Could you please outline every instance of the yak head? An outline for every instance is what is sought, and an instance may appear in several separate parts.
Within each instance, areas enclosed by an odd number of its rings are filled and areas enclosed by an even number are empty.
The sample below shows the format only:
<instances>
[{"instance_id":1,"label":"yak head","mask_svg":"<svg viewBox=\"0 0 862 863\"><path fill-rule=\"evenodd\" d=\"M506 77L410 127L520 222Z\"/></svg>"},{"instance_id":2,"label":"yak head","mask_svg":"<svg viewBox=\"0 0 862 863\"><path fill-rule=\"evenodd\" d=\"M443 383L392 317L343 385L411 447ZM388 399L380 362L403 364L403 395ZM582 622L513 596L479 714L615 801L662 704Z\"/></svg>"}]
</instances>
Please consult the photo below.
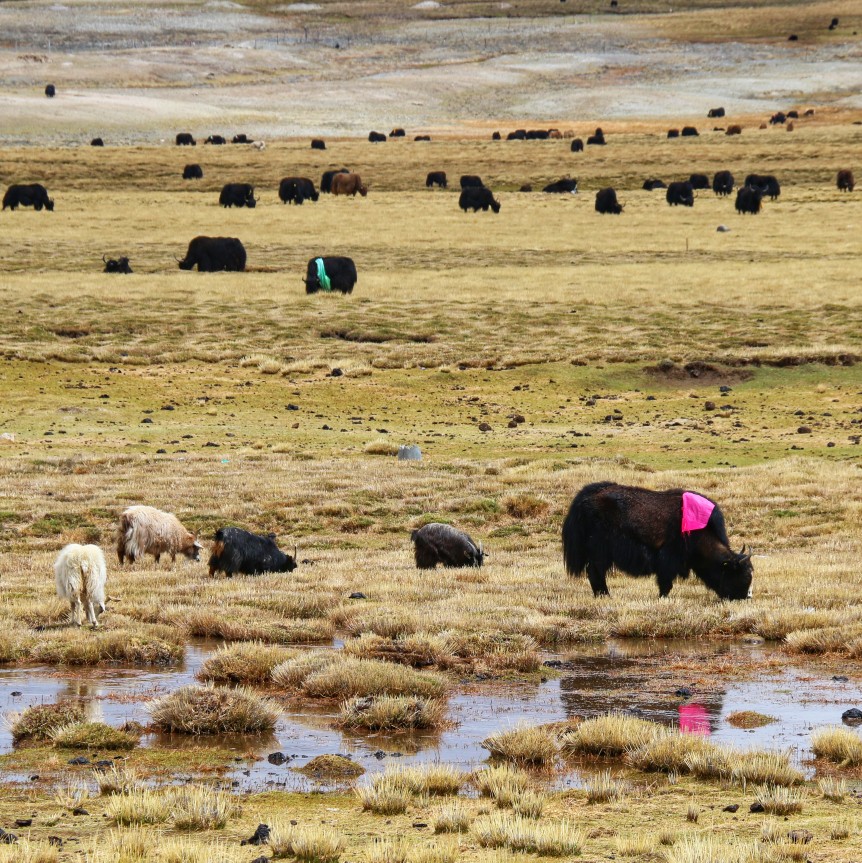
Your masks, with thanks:
<instances>
[{"instance_id":1,"label":"yak head","mask_svg":"<svg viewBox=\"0 0 862 863\"><path fill-rule=\"evenodd\" d=\"M710 561L708 565L698 572L700 578L723 599L737 600L750 598L753 575L753 569L751 561L751 553L743 546L741 551L737 553L725 548L723 554L717 555Z\"/></svg>"},{"instance_id":2,"label":"yak head","mask_svg":"<svg viewBox=\"0 0 862 863\"><path fill-rule=\"evenodd\" d=\"M47 199L47 200L45 204L47 210L49 211L53 211L54 209L54 200L52 199Z\"/></svg>"},{"instance_id":3,"label":"yak head","mask_svg":"<svg viewBox=\"0 0 862 863\"><path fill-rule=\"evenodd\" d=\"M200 561L200 554L203 549L202 544L194 537L192 544L188 546L184 549L184 554L190 559L196 561Z\"/></svg>"},{"instance_id":4,"label":"yak head","mask_svg":"<svg viewBox=\"0 0 862 863\"><path fill-rule=\"evenodd\" d=\"M492 198L491 207L492 211L495 213L499 213L501 207L500 202L493 199Z\"/></svg>"}]
</instances>

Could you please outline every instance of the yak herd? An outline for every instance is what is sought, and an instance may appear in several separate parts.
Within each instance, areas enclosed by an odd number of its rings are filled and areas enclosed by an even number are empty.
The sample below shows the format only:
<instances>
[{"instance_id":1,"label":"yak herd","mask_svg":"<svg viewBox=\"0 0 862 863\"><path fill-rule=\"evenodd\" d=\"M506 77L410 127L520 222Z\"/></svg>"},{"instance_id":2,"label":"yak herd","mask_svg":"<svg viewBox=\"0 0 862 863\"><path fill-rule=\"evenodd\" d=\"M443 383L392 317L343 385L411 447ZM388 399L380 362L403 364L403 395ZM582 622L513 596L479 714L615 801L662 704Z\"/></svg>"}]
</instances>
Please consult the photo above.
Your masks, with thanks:
<instances>
[{"instance_id":1,"label":"yak herd","mask_svg":"<svg viewBox=\"0 0 862 863\"><path fill-rule=\"evenodd\" d=\"M572 577L585 573L595 597L608 595L606 576L611 567L635 577L656 575L660 597L666 597L677 579L686 579L691 572L722 599L735 600L750 598L753 575L750 551L735 552L730 548L724 517L717 503L700 494L680 489L657 491L605 481L584 486L573 499L561 529L564 568ZM117 555L120 566L152 554L157 565L163 555L169 555L173 564L178 554L197 562L204 547L195 534L185 528L175 515L147 505L133 505L121 513L117 534ZM62 549L54 565L57 595L70 602L73 622L83 626L83 611L92 626L98 627L98 616L105 611L107 570L103 553L98 546L70 544ZM296 546L292 556L279 549L274 534L259 535L232 525L215 530L208 566L210 578L222 571L226 576L292 572L299 564ZM434 521L410 532L417 569L481 567L487 556L481 544L451 525Z\"/></svg>"}]
</instances>

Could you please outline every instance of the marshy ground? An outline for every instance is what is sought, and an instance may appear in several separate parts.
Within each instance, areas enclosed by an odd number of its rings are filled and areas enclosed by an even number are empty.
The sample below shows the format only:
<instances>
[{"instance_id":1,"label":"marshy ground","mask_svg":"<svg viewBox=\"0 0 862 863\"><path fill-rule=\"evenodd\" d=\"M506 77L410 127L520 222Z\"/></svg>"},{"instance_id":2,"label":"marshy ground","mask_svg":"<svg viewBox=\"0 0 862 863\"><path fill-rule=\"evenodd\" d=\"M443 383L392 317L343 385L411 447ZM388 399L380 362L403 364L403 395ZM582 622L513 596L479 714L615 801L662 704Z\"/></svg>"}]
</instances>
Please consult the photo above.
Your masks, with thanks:
<instances>
[{"instance_id":1,"label":"marshy ground","mask_svg":"<svg viewBox=\"0 0 862 863\"><path fill-rule=\"evenodd\" d=\"M126 736L63 720L36 738L2 737L0 827L34 839L0 851L0 861L243 861L279 853L304 860L449 861L547 855L654 860L847 860L859 852L857 736L811 740L862 699L860 476L862 323L857 294L862 203L834 188L836 170L854 165L862 140L853 106L837 93L792 104L818 109L794 127L759 129L764 112L742 116L743 134L729 139L702 116L603 123L609 144L572 154L568 141L491 142L489 133L370 143L331 136L320 153L304 139L270 141L267 147L57 146L46 119L32 146L6 146L0 154L4 182L44 182L56 211L2 213L0 251L5 308L0 335L0 662L0 698L9 716L33 705L70 700ZM695 488L721 502L734 546L754 548L754 598L723 604L692 579L660 602L654 579L610 578L611 598L593 600L587 582L564 576L558 530L571 498L584 483L604 478L640 485ZM118 513L135 502L171 510L207 544L215 528L230 523L276 536L303 561L293 574L210 580L204 562L117 567L113 550ZM109 560L108 609L101 632L71 630L53 588L52 562L64 543L101 544ZM640 188L647 176L677 179L727 168L740 180L750 172L775 173L783 192L756 217L737 216L730 201L702 191L689 211ZM652 725L624 727L629 754L575 750L579 723L612 709L692 731L712 729L714 745L778 752L765 760L661 735ZM483 543L489 557L482 570L416 572L408 532L431 520L452 522ZM285 207L276 199L279 179L344 165L363 174L370 195ZM208 682L217 687L249 686L251 709L231 704L212 725L273 716L272 728L257 735L190 736L162 730L231 697L184 688ZM174 260L196 234L239 236L249 252L249 272L211 275L178 271ZM349 254L360 272L353 296L304 295L305 262L317 254ZM521 722L542 728L488 743L530 772L493 780L457 774L487 767L482 741ZM454 188L461 173L480 174L503 202L500 214L462 214ZM316 755L345 752L369 774L358 778L293 772ZM224 182L253 182L261 202L255 210L223 210L216 201ZM612 184L627 207L619 218L593 212L594 192ZM565 175L579 178L579 196L523 193ZM262 821L282 832L270 846L240 847ZM103 275L101 255L130 257L134 275ZM701 127L697 139L667 140L665 130L686 120ZM408 772L437 758L453 765L454 777ZM423 188L429 170L448 171L449 191ZM689 34L703 33L714 10L684 18ZM422 462L396 461L398 444L419 444ZM181 181L182 166L196 160L205 171L199 184ZM181 690L169 712L149 713L146 704ZM487 111L476 123L515 128L501 111ZM631 16L632 28L668 26L669 18ZM814 8L792 4L785 12L796 25ZM558 121L584 138L597 123ZM221 793L178 796L177 788L212 786ZM298 756L279 766L261 759L276 751ZM769 12L748 10L751 27Z\"/></svg>"}]
</instances>

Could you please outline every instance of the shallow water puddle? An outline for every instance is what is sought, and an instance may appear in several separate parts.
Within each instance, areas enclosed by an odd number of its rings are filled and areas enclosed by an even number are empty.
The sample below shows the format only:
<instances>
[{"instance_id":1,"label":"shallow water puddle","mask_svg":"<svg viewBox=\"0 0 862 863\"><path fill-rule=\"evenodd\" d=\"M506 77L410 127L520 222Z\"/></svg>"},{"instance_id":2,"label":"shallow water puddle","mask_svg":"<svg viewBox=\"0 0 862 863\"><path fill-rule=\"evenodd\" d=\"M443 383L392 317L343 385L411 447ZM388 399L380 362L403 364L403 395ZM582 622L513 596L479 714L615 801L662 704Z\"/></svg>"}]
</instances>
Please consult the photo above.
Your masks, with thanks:
<instances>
[{"instance_id":1,"label":"shallow water puddle","mask_svg":"<svg viewBox=\"0 0 862 863\"><path fill-rule=\"evenodd\" d=\"M390 765L442 761L470 770L488 757L480 743L490 734L522 723L541 724L620 709L743 747L791 749L798 763L810 756L810 731L819 725L840 724L842 711L862 704L860 680L836 681L821 666L785 665L786 656L773 648L756 645L733 645L705 655L702 644L679 642L629 642L610 643L591 653L550 657L562 665L553 678L540 683L477 682L459 686L448 700L451 726L439 733L350 735L331 727L338 708L285 710L270 737L231 736L214 741L151 733L143 738L142 746L176 749L205 747L210 742L236 754L233 765L226 768L225 778L241 791L272 788L325 790L334 786L309 779L292 769L322 753L346 754L372 774ZM69 698L85 701L90 717L116 726L130 720L147 723L146 703L151 699L193 682L198 669L217 643L201 641L187 647L183 665L164 669L88 669L22 668L0 669L0 705L5 713L21 711L29 705ZM734 727L727 718L736 711L755 711L777 719L764 727L748 730ZM0 753L13 749L8 726L0 726ZM754 666L756 679L734 680L734 668ZM571 769L558 780L561 786L580 784L579 774ZM288 757L283 764L271 763L266 757L279 751Z\"/></svg>"}]
</instances>

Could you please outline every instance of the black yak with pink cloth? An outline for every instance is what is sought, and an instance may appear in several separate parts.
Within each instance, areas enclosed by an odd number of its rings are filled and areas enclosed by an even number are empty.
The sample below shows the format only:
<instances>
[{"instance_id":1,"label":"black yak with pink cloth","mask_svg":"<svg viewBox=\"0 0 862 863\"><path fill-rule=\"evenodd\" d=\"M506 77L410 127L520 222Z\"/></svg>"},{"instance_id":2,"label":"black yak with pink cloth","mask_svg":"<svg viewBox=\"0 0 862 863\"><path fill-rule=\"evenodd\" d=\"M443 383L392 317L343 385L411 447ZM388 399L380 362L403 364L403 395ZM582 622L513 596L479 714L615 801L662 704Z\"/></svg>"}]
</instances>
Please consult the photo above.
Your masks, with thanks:
<instances>
[{"instance_id":1,"label":"black yak with pink cloth","mask_svg":"<svg viewBox=\"0 0 862 863\"><path fill-rule=\"evenodd\" d=\"M585 571L595 596L609 595L605 576L612 567L633 576L656 575L661 597L667 597L676 578L686 578L691 571L722 599L744 599L750 596L753 571L749 553L730 550L723 514L716 503L700 495L680 489L656 491L609 482L597 482L584 487L573 500L562 529L564 560L568 574L575 575Z\"/></svg>"}]
</instances>

